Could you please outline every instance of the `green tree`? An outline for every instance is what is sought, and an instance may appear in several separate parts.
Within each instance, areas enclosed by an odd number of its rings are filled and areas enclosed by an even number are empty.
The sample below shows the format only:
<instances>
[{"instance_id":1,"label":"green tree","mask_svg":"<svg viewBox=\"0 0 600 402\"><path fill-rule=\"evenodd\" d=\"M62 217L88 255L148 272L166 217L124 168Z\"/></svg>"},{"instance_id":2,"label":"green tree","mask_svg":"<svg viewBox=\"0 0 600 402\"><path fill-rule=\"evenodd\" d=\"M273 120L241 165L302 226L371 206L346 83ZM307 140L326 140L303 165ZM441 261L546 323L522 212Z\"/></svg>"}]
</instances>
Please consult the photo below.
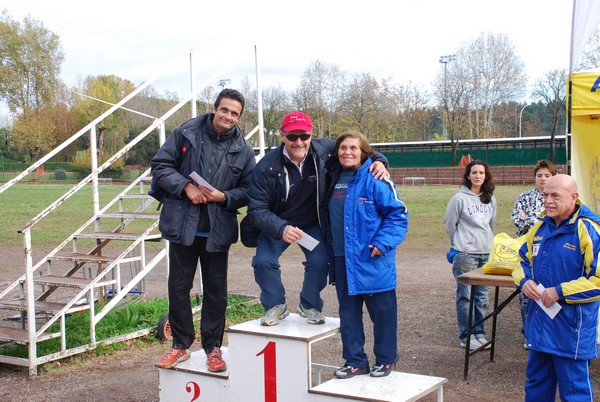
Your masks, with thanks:
<instances>
[{"instance_id":1,"label":"green tree","mask_svg":"<svg viewBox=\"0 0 600 402\"><path fill-rule=\"evenodd\" d=\"M103 75L95 77L89 75L84 82L82 90L78 91L82 96L76 101L75 108L75 113L80 125L84 126L91 122L135 89L135 85L131 81L112 75ZM101 158L106 148L107 152L113 153L122 148L128 135L128 131L124 124L123 109L119 109L98 123L97 129L98 154Z\"/></svg>"},{"instance_id":2,"label":"green tree","mask_svg":"<svg viewBox=\"0 0 600 402\"><path fill-rule=\"evenodd\" d=\"M49 115L55 103L55 95L60 84L59 75L64 56L58 36L44 27L42 23L28 16L21 23L13 20L4 10L0 19L0 98L5 100L14 117L14 126L12 137L17 148L25 146L29 161L40 157L44 151L52 149L56 142L56 126Z\"/></svg>"},{"instance_id":3,"label":"green tree","mask_svg":"<svg viewBox=\"0 0 600 402\"><path fill-rule=\"evenodd\" d=\"M42 23L27 17L20 23L13 20L4 11L0 20L0 96L7 101L10 110L14 113L21 112L25 118L31 111L38 113L42 107L52 102L54 94L60 82L59 75L64 56L58 36L44 27Z\"/></svg>"}]
</instances>

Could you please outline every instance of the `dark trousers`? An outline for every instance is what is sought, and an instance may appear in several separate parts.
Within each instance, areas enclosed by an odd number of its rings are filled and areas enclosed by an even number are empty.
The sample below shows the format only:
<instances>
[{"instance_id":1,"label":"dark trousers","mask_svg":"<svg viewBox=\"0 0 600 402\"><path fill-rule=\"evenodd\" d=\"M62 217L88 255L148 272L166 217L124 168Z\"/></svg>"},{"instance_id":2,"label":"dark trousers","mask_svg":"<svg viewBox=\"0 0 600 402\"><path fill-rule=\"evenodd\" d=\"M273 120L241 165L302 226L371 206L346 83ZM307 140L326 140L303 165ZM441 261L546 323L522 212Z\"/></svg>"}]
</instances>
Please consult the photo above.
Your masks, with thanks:
<instances>
[{"instance_id":1,"label":"dark trousers","mask_svg":"<svg viewBox=\"0 0 600 402\"><path fill-rule=\"evenodd\" d=\"M363 320L363 304L364 304L374 325L374 352L377 365L396 362L397 356L397 300L395 290L369 294L349 295L345 260L344 256L334 257L335 283L339 306L340 329L343 346L343 356L345 364L357 368L369 368L368 358L364 350L365 338Z\"/></svg>"},{"instance_id":2,"label":"dark trousers","mask_svg":"<svg viewBox=\"0 0 600 402\"><path fill-rule=\"evenodd\" d=\"M216 347L221 346L223 338L225 325L225 316L227 305L227 282L228 252L206 252L206 237L197 236L192 245L187 246L171 243L169 253L170 262L168 282L169 308L169 320L173 337L172 348L186 349L191 346L195 338L195 334L190 297L197 265L200 259L200 269L202 277L203 291L200 331L202 347L208 354Z\"/></svg>"}]
</instances>

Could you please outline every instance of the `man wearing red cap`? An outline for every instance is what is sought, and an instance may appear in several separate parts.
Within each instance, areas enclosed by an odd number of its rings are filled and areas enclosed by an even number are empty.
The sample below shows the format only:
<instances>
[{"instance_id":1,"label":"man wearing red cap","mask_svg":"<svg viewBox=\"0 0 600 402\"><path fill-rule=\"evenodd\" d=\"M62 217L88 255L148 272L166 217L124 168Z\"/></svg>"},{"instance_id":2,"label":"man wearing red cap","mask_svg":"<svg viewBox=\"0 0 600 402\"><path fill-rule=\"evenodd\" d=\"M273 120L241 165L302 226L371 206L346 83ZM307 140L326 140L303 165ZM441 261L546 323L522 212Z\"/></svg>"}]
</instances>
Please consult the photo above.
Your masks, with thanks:
<instances>
[{"instance_id":1,"label":"man wearing red cap","mask_svg":"<svg viewBox=\"0 0 600 402\"><path fill-rule=\"evenodd\" d=\"M323 324L325 319L322 313L323 303L319 293L327 285L328 257L321 229L320 213L325 191L326 162L330 159L336 144L331 139L312 138L312 121L308 115L295 110L284 117L280 129L282 144L262 158L253 172L249 196L248 213L259 230L256 253L252 261L255 279L261 290L261 302L266 314L259 320L263 326L276 325L289 314L280 270L279 257L291 244L297 242L305 233L320 242L312 251L300 246L305 256L303 285L300 294L300 301L297 311L310 324ZM389 175L382 161L388 162L383 155L378 154L371 170L376 178Z\"/></svg>"}]
</instances>

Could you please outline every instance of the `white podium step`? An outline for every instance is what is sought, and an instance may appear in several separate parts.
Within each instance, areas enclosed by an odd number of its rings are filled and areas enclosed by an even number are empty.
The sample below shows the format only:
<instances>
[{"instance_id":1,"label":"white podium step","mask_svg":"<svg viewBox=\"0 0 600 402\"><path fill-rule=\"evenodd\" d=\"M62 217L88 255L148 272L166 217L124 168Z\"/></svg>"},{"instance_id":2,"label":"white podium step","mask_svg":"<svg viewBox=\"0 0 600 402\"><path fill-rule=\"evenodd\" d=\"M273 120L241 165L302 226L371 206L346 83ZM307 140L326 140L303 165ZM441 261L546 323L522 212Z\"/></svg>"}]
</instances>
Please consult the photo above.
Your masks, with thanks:
<instances>
[{"instance_id":1,"label":"white podium step","mask_svg":"<svg viewBox=\"0 0 600 402\"><path fill-rule=\"evenodd\" d=\"M347 398L356 400L388 402L402 402L415 401L433 392L437 391L438 395L438 401L443 401L443 385L447 382L446 378L427 376L393 371L387 377L374 378L367 375L361 375L353 377L349 379L332 379L316 386L309 390L309 392L324 395L341 398Z\"/></svg>"},{"instance_id":2,"label":"white podium step","mask_svg":"<svg viewBox=\"0 0 600 402\"><path fill-rule=\"evenodd\" d=\"M227 379L229 376L228 370L223 372L215 373L208 371L208 367L206 363L206 353L202 349L192 352L189 359L179 364L170 370L188 373L216 377L223 379ZM223 357L227 364L229 361L229 352L227 347L222 347L221 349Z\"/></svg>"},{"instance_id":3,"label":"white podium step","mask_svg":"<svg viewBox=\"0 0 600 402\"><path fill-rule=\"evenodd\" d=\"M240 334L265 336L296 340L308 343L313 342L339 334L340 318L326 317L325 323L316 325L307 323L306 319L294 313L292 313L277 325L273 326L262 326L258 319L242 323L230 327L226 330L230 334Z\"/></svg>"},{"instance_id":4,"label":"white podium step","mask_svg":"<svg viewBox=\"0 0 600 402\"><path fill-rule=\"evenodd\" d=\"M203 350L193 352L189 360L181 363L172 369L159 369L160 401L221 402L303 402L307 401L320 402L347 401L353 400L386 402L413 401L429 393L437 391L439 402L443 399L443 385L447 380L443 378L396 372L382 378L373 378L367 375L357 376L350 379L333 379L319 385L320 377L315 373L327 366L313 363L312 347L314 343L339 334L339 318L328 317L323 325L309 325L305 319L296 314L291 314L276 326L262 327L258 319L235 325L227 329L228 337L228 348L221 348L229 370L222 373L209 373L206 364L206 356ZM331 351L337 354L341 351Z\"/></svg>"},{"instance_id":5,"label":"white podium step","mask_svg":"<svg viewBox=\"0 0 600 402\"><path fill-rule=\"evenodd\" d=\"M229 375L229 370L219 373L213 373L209 371L206 362L206 353L202 350L192 352L189 359L170 369L165 369L159 368L159 380L160 388L159 395L161 401L229 401L229 385L228 381ZM229 357L228 348L222 346L223 358L229 365Z\"/></svg>"}]
</instances>

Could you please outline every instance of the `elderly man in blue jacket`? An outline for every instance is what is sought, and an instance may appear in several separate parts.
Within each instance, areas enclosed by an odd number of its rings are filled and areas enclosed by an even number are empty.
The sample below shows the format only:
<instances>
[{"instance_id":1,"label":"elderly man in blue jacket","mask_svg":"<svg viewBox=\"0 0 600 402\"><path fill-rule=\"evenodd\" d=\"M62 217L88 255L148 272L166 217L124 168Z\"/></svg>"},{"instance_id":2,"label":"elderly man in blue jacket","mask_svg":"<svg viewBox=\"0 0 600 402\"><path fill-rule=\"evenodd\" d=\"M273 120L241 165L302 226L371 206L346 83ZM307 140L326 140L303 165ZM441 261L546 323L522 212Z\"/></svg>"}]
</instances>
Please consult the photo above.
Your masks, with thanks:
<instances>
[{"instance_id":1,"label":"elderly man in blue jacket","mask_svg":"<svg viewBox=\"0 0 600 402\"><path fill-rule=\"evenodd\" d=\"M572 177L563 174L549 178L543 192L545 210L526 236L526 241L520 250L521 267L514 270L512 275L516 284L532 302L528 303L525 333L529 348L525 388L525 401L555 401L557 384L562 401L593 401L592 381L589 369L590 361L597 357L597 330L600 293L600 273L597 268L600 249L600 218L578 200L577 185ZM544 310L557 303L561 307L554 318Z\"/></svg>"}]
</instances>

